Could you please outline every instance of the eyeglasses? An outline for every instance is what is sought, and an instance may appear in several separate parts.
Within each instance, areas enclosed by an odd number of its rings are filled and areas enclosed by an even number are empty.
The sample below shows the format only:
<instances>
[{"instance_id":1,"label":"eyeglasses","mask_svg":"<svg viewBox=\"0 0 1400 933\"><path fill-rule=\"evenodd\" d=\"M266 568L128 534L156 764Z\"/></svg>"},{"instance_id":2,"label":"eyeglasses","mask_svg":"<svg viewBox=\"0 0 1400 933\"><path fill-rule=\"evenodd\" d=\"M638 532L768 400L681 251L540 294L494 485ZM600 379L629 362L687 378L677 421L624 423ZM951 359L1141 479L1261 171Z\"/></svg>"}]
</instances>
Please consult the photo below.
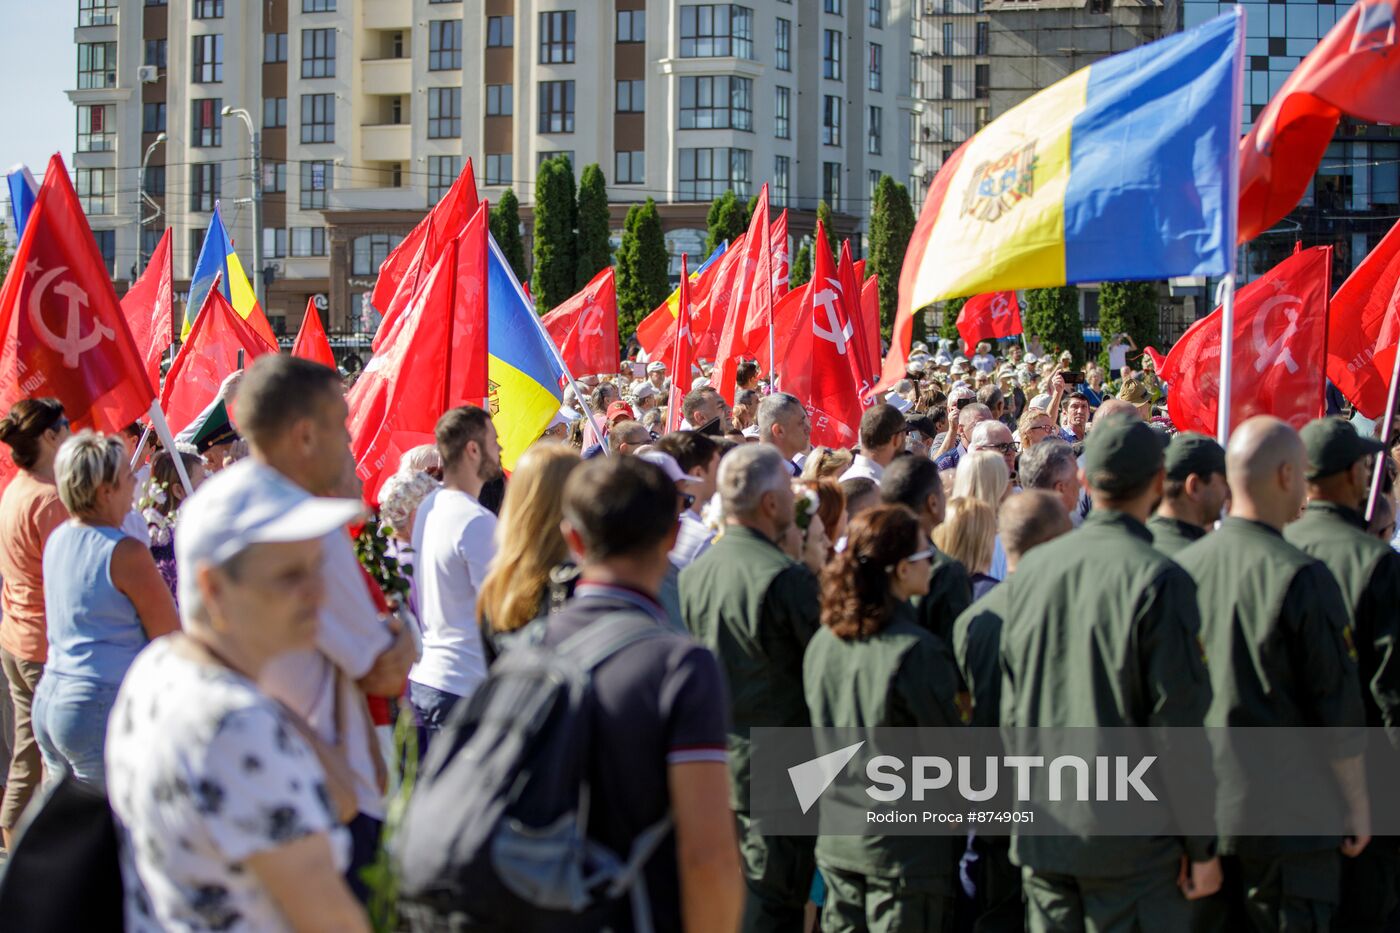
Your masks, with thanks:
<instances>
[{"instance_id":1,"label":"eyeglasses","mask_svg":"<svg viewBox=\"0 0 1400 933\"><path fill-rule=\"evenodd\" d=\"M1010 453L1014 452L1016 448L1014 442L1006 442L1004 443L986 445L979 449L993 450L1005 453Z\"/></svg>"}]
</instances>

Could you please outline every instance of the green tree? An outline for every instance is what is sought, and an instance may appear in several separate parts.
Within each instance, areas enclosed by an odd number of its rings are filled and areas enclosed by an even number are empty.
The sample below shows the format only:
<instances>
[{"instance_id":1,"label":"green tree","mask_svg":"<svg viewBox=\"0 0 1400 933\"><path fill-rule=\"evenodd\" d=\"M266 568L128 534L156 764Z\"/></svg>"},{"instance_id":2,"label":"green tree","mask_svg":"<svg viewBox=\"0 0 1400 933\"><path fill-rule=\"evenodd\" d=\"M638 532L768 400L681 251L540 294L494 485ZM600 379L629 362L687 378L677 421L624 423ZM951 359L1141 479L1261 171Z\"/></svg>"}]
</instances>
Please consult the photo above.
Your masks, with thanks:
<instances>
[{"instance_id":1,"label":"green tree","mask_svg":"<svg viewBox=\"0 0 1400 933\"><path fill-rule=\"evenodd\" d=\"M1105 282L1101 287L1099 295L1099 326L1102 337L1100 364L1107 370L1107 346L1110 339L1118 333L1127 333L1139 349L1157 342L1159 330L1158 285L1149 281L1131 282Z\"/></svg>"},{"instance_id":2,"label":"green tree","mask_svg":"<svg viewBox=\"0 0 1400 933\"><path fill-rule=\"evenodd\" d=\"M809 282L812 274L812 243L804 238L796 255L791 262L789 272L789 289L795 289Z\"/></svg>"},{"instance_id":3,"label":"green tree","mask_svg":"<svg viewBox=\"0 0 1400 933\"><path fill-rule=\"evenodd\" d=\"M887 339L891 334L898 301L899 279L905 255L915 224L913 210L906 187L886 175L879 180L872 205L870 223L870 258L868 272L879 277L879 298L881 329ZM916 328L923 326L916 322Z\"/></svg>"},{"instance_id":4,"label":"green tree","mask_svg":"<svg viewBox=\"0 0 1400 933\"><path fill-rule=\"evenodd\" d=\"M746 228L751 221L758 204L759 194L755 192L749 199L746 205L745 216L745 224ZM770 201L770 216L771 214L771 203Z\"/></svg>"},{"instance_id":5,"label":"green tree","mask_svg":"<svg viewBox=\"0 0 1400 933\"><path fill-rule=\"evenodd\" d=\"M512 188L507 188L503 193L498 203L491 209L489 228L509 265L519 281L526 282L528 279L521 228L518 200Z\"/></svg>"},{"instance_id":6,"label":"green tree","mask_svg":"<svg viewBox=\"0 0 1400 933\"><path fill-rule=\"evenodd\" d=\"M669 258L656 205L653 199L649 198L642 204L632 206L628 212L618 256L617 271L617 287L619 311L619 337L625 344L642 319L667 299L672 289L669 277Z\"/></svg>"},{"instance_id":7,"label":"green tree","mask_svg":"<svg viewBox=\"0 0 1400 933\"><path fill-rule=\"evenodd\" d=\"M0 282L3 282L7 274L12 261L12 249L7 237L7 225L2 221L0 221Z\"/></svg>"},{"instance_id":8,"label":"green tree","mask_svg":"<svg viewBox=\"0 0 1400 933\"><path fill-rule=\"evenodd\" d=\"M1026 305L1023 315L1023 324L1026 335L1036 334L1040 337L1043 348L1048 352L1070 351L1077 366L1084 362L1083 326L1078 307L1078 290L1074 285L1026 290Z\"/></svg>"},{"instance_id":9,"label":"green tree","mask_svg":"<svg viewBox=\"0 0 1400 933\"><path fill-rule=\"evenodd\" d=\"M960 347L960 336L956 325L958 314L969 298L961 297L948 300L944 302L942 323L938 332L940 337L957 341L957 346Z\"/></svg>"},{"instance_id":10,"label":"green tree","mask_svg":"<svg viewBox=\"0 0 1400 933\"><path fill-rule=\"evenodd\" d=\"M577 259L575 184L571 165L566 157L558 156L542 162L537 176L535 204L533 250L534 264L532 289L537 308L543 314L570 297L575 291Z\"/></svg>"},{"instance_id":11,"label":"green tree","mask_svg":"<svg viewBox=\"0 0 1400 933\"><path fill-rule=\"evenodd\" d=\"M833 227L833 213L830 207L824 200L820 200L816 212L816 220L824 231L826 251L834 257L837 253L833 245L839 245L839 240ZM813 241L815 250L817 237L814 232Z\"/></svg>"},{"instance_id":12,"label":"green tree","mask_svg":"<svg viewBox=\"0 0 1400 933\"><path fill-rule=\"evenodd\" d=\"M577 264L575 280L575 291L582 289L599 272L612 262L610 241L610 219L605 179L600 166L595 163L585 167L580 180L577 204Z\"/></svg>"},{"instance_id":13,"label":"green tree","mask_svg":"<svg viewBox=\"0 0 1400 933\"><path fill-rule=\"evenodd\" d=\"M746 232L748 225L747 210L731 189L713 201L707 215L707 224L708 232L704 250L706 257L726 241L732 241Z\"/></svg>"}]
</instances>

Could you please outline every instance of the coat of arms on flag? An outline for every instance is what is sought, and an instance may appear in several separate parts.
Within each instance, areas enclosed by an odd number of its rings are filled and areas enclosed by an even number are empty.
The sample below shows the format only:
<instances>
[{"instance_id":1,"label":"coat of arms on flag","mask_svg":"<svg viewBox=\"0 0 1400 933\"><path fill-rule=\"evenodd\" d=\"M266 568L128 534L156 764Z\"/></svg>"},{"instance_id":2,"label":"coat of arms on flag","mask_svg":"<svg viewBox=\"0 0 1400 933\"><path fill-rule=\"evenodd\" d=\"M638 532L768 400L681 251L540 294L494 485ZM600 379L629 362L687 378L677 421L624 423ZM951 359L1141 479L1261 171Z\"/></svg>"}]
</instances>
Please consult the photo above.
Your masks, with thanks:
<instances>
[{"instance_id":1,"label":"coat of arms on flag","mask_svg":"<svg viewBox=\"0 0 1400 933\"><path fill-rule=\"evenodd\" d=\"M1036 143L1033 141L1010 150L995 162L982 162L974 169L968 184L962 208L962 215L972 214L975 218L994 223L1024 198L1034 195L1034 172L1038 162L1035 150Z\"/></svg>"}]
</instances>

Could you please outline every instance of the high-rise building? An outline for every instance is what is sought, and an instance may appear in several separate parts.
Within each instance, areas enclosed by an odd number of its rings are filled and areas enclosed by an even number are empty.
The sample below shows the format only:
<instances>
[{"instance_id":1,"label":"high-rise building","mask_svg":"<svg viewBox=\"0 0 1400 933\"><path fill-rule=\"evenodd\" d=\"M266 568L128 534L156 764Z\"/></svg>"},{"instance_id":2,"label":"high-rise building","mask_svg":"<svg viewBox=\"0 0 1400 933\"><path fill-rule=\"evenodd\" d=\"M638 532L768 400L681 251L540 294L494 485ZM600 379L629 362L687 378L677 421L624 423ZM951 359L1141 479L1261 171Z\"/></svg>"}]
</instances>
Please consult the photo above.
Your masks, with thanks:
<instances>
[{"instance_id":1,"label":"high-rise building","mask_svg":"<svg viewBox=\"0 0 1400 933\"><path fill-rule=\"evenodd\" d=\"M523 204L527 241L536 167L548 155L567 154L577 169L596 161L606 173L614 229L620 231L628 204L656 199L676 271L680 252L701 253L709 201L728 189L747 199L767 180L774 206L791 208L793 235L808 234L819 199L832 204L841 235L863 234L873 185L882 174L918 182L928 174L920 147L921 82L915 81L911 0L772 0L743 3L690 3L674 0L279 0L79 0L78 77L70 97L77 108L76 184L115 278L129 279L140 251L148 255L166 226L173 228L176 280L187 280L216 200L244 265L253 276L252 141L240 115L223 116L225 108L245 111L261 138L262 238L267 313L275 326L295 327L309 295L329 297L328 328L348 332L373 327L364 297L384 256L451 184L466 158L472 159L482 196L494 202L511 186Z\"/></svg>"},{"instance_id":2,"label":"high-rise building","mask_svg":"<svg viewBox=\"0 0 1400 933\"><path fill-rule=\"evenodd\" d=\"M919 184L910 181L911 195L916 195L916 208L938 168L967 140L990 120L991 68L990 21L984 0L916 0L912 25L914 36L911 67L918 69L913 97L922 99L922 107L916 107L917 142L910 152L924 172Z\"/></svg>"}]
</instances>

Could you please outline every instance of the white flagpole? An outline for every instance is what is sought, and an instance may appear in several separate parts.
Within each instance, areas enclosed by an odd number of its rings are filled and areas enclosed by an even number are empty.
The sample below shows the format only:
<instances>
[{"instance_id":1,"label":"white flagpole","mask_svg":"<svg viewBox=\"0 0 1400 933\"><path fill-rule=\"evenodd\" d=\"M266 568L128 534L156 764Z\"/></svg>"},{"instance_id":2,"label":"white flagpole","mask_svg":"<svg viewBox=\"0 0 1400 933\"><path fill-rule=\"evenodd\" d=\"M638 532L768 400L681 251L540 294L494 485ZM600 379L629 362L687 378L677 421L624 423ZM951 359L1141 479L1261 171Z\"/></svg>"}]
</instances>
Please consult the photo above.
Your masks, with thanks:
<instances>
[{"instance_id":1,"label":"white flagpole","mask_svg":"<svg viewBox=\"0 0 1400 933\"><path fill-rule=\"evenodd\" d=\"M1379 497L1395 412L1397 401L1397 387L1400 383L1400 348L1397 349L1388 390L1387 403L1380 438L1387 448L1376 455L1376 460L1365 515L1367 522L1371 520ZM1393 315L1400 314L1400 284L1392 295L1388 309L1388 314Z\"/></svg>"},{"instance_id":2,"label":"white flagpole","mask_svg":"<svg viewBox=\"0 0 1400 933\"><path fill-rule=\"evenodd\" d=\"M1217 289L1217 300L1222 306L1221 362L1219 382L1217 427L1218 441L1222 447L1227 446L1230 434L1231 393L1235 284L1232 259L1231 270L1224 276Z\"/></svg>"},{"instance_id":3,"label":"white flagpole","mask_svg":"<svg viewBox=\"0 0 1400 933\"><path fill-rule=\"evenodd\" d=\"M182 458L179 454L169 426L158 400L152 402L149 412L152 426L160 439L166 451L170 453L183 487L187 495L193 494L193 488Z\"/></svg>"},{"instance_id":4,"label":"white flagpole","mask_svg":"<svg viewBox=\"0 0 1400 933\"><path fill-rule=\"evenodd\" d=\"M1230 145L1228 175L1230 182L1224 195L1227 199L1225 210L1227 221L1224 233L1228 250L1228 269L1217 290L1217 300L1222 308L1222 331L1217 430L1219 443L1223 447L1228 445L1231 425L1232 365L1235 289L1238 257L1239 145ZM1242 136L1242 126L1246 11L1238 5L1235 9L1235 54L1232 102L1233 124L1236 140Z\"/></svg>"},{"instance_id":5,"label":"white flagpole","mask_svg":"<svg viewBox=\"0 0 1400 933\"><path fill-rule=\"evenodd\" d=\"M138 463L145 450L147 444L152 430L151 426L147 425L143 432L137 447L132 456L130 464L130 468L135 471Z\"/></svg>"}]
</instances>

